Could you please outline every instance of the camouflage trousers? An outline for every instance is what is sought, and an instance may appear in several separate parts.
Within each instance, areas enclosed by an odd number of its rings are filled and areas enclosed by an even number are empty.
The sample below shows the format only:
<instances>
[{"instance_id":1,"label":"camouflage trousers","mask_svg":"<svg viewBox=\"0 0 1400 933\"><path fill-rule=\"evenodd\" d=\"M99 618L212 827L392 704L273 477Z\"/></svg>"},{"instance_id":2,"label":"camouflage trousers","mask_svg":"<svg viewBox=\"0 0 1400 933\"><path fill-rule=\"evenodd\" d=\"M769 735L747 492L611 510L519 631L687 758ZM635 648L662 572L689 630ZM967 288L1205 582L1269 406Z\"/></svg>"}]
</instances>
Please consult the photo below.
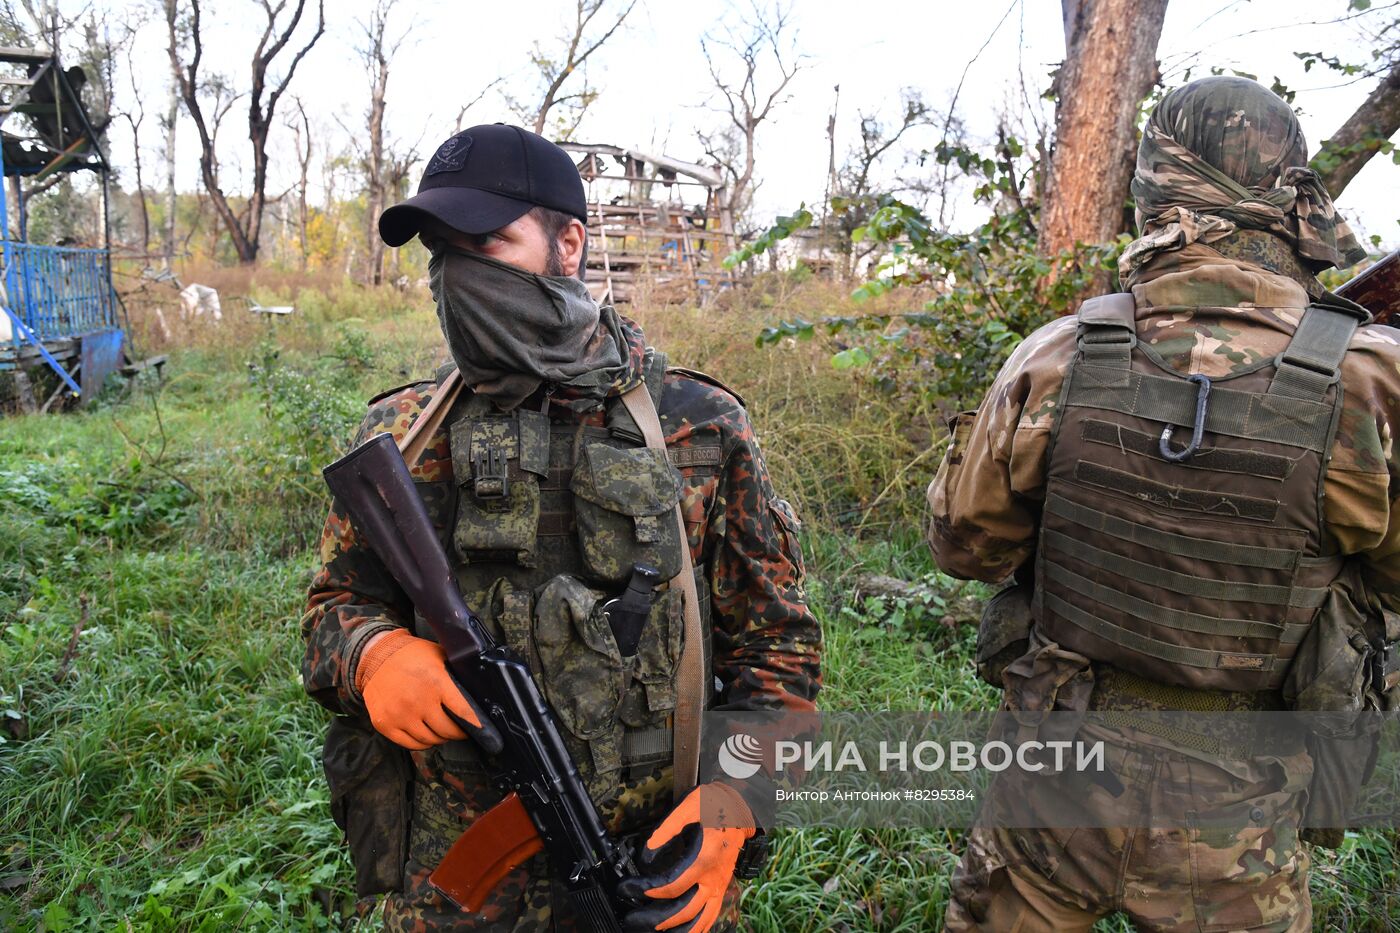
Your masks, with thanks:
<instances>
[{"instance_id":1,"label":"camouflage trousers","mask_svg":"<svg viewBox=\"0 0 1400 933\"><path fill-rule=\"evenodd\" d=\"M579 928L573 919L558 908L565 903L566 894L552 880L544 855L537 855L505 876L496 886L480 913L466 914L433 889L427 878L473 818L497 801L499 793L474 804L462 792L437 781L428 781L419 776L414 782L408 854L403 891L386 898L384 913L385 929L394 933L445 933L449 931L510 931L516 933L571 933ZM733 930L737 924L739 888L737 882L730 885L720 917L712 929L718 933Z\"/></svg>"},{"instance_id":2,"label":"camouflage trousers","mask_svg":"<svg viewBox=\"0 0 1400 933\"><path fill-rule=\"evenodd\" d=\"M1312 765L1305 752L1283 758L1210 761L1126 740L1122 735L1086 727L1080 738L1104 740L1107 765L1124 788L1118 795L1076 773L1028 782L1005 771L991 789L980 825L970 831L965 854L953 874L945 927L947 931L1088 931L1099 918L1121 911L1142 931L1220 933L1227 931L1305 931L1311 928L1307 853L1297 837ZM1135 828L998 828L1010 826L1111 826L1115 819Z\"/></svg>"}]
</instances>

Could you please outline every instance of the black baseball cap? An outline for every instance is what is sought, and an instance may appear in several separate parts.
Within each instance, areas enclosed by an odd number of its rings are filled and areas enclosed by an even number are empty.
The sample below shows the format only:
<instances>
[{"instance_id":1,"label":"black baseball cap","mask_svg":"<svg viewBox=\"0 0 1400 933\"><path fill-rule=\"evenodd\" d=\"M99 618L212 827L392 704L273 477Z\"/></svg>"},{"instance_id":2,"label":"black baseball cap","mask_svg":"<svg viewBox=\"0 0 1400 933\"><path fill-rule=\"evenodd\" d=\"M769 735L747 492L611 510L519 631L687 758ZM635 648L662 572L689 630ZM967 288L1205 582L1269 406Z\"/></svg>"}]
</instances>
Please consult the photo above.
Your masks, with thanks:
<instances>
[{"instance_id":1,"label":"black baseball cap","mask_svg":"<svg viewBox=\"0 0 1400 933\"><path fill-rule=\"evenodd\" d=\"M583 182L570 155L543 137L515 126L498 123L475 126L457 133L442 143L427 164L416 195L382 212L377 223L382 240L391 247L401 246L419 233L427 217L467 234L486 234L512 222L537 205L568 214L587 223L587 205Z\"/></svg>"}]
</instances>

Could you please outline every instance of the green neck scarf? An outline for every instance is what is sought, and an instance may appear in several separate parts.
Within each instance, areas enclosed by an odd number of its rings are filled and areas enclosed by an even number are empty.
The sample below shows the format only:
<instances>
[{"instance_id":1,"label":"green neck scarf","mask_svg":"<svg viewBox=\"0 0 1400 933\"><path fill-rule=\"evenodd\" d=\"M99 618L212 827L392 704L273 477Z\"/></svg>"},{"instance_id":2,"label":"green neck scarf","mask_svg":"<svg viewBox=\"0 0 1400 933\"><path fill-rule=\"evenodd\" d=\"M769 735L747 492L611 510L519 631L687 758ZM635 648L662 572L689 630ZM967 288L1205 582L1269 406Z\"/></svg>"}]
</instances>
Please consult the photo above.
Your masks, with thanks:
<instances>
[{"instance_id":1,"label":"green neck scarf","mask_svg":"<svg viewBox=\"0 0 1400 933\"><path fill-rule=\"evenodd\" d=\"M624 324L610 306L600 308L577 277L537 275L476 253L443 249L435 252L429 261L429 279L444 337L466 384L504 411L514 408L545 385L551 393L558 391L576 408L596 407L619 386L639 380Z\"/></svg>"}]
</instances>

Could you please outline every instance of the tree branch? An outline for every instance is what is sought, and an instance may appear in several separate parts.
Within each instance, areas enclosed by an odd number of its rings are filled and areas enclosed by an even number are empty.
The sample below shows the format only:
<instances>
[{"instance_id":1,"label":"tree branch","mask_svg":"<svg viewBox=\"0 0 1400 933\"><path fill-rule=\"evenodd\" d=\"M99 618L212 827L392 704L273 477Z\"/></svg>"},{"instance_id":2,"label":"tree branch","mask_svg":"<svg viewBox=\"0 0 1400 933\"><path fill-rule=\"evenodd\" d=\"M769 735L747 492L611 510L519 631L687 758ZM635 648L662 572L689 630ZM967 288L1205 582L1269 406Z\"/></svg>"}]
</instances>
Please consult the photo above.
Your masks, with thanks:
<instances>
[{"instance_id":1,"label":"tree branch","mask_svg":"<svg viewBox=\"0 0 1400 933\"><path fill-rule=\"evenodd\" d=\"M1331 138L1325 141L1311 163L1321 177L1326 188L1333 198L1338 197L1359 171L1400 129L1400 62L1397 62L1367 98L1343 124Z\"/></svg>"}]
</instances>

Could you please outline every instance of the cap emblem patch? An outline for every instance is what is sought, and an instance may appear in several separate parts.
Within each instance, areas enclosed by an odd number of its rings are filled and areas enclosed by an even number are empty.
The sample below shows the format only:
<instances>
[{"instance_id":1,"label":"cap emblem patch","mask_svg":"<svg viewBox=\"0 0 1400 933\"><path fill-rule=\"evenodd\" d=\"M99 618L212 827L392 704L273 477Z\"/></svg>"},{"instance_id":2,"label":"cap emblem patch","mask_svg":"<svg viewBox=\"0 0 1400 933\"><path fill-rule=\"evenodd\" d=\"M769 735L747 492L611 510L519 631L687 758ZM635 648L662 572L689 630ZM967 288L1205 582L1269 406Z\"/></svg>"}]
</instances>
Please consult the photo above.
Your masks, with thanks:
<instances>
[{"instance_id":1,"label":"cap emblem patch","mask_svg":"<svg viewBox=\"0 0 1400 933\"><path fill-rule=\"evenodd\" d=\"M464 163L473 141L471 136L466 134L458 134L445 141L434 154L425 171L425 177L449 171L460 171Z\"/></svg>"}]
</instances>

